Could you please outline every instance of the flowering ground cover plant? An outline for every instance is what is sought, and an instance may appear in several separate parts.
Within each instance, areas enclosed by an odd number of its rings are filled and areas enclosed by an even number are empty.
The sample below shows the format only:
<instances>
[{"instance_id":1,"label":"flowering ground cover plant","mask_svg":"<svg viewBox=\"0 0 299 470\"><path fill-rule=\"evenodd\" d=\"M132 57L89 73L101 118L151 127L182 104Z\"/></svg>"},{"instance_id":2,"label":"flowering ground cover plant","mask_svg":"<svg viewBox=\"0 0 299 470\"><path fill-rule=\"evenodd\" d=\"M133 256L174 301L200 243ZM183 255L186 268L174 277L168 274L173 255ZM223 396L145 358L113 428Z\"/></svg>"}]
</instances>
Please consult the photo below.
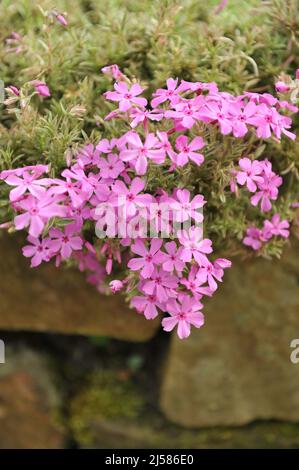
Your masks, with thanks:
<instances>
[{"instance_id":1,"label":"flowering ground cover plant","mask_svg":"<svg viewBox=\"0 0 299 470\"><path fill-rule=\"evenodd\" d=\"M253 253L270 257L279 255L295 220L299 197L296 162L286 167L281 161L281 149L297 145L291 122L298 111L296 103L299 86L298 71L294 79L282 73L276 84L277 96L268 92L248 91L234 93L219 89L217 82L192 81L170 77L158 88L149 90L133 76L126 74L116 65L108 65L102 68L107 84L113 79L113 88L103 94L106 101L102 108L110 111L97 122L102 128L101 137L93 133L74 149L65 148L63 164L58 167L46 162L8 165L0 174L3 191L7 192L10 205L2 228L28 231L28 238L23 250L24 256L31 259L31 266L36 267L51 260L58 266L63 262L77 267L87 273L87 279L101 292L125 290L130 305L149 320L160 315L164 331L176 330L181 339L188 337L192 326L199 328L204 324L203 307L204 298L213 296L231 263L226 253ZM38 76L18 87L14 82L6 88L6 112L21 119L33 111L32 102L38 97L41 102L52 99L52 90L46 79ZM46 13L52 27L68 28L68 21L61 12ZM21 55L23 44L17 32L9 37L9 48L15 46L13 53ZM85 109L76 104L69 112L80 120ZM273 154L276 150L280 159Z\"/></svg>"}]
</instances>

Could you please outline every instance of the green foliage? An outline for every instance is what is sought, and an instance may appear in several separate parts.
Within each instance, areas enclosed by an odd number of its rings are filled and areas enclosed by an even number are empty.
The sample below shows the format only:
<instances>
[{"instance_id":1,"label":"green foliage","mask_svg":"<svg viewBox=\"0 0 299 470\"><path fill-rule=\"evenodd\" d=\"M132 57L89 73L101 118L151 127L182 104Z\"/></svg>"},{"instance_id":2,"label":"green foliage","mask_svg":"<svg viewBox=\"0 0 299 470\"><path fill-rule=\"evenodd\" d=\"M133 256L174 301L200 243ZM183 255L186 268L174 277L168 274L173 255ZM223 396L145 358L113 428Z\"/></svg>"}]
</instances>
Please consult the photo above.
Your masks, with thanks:
<instances>
[{"instance_id":1,"label":"green foliage","mask_svg":"<svg viewBox=\"0 0 299 470\"><path fill-rule=\"evenodd\" d=\"M169 75L187 80L216 81L220 89L238 93L244 90L272 92L274 82L281 71L292 75L299 66L299 0L274 0L266 2L255 0L231 0L221 14L215 16L214 9L219 0L207 0L203 3L196 0L126 0L56 0L55 10L67 13L69 25L66 29L46 15L54 6L49 0L20 0L16 2L5 0L0 3L0 49L1 77L6 86L13 85L21 88L21 101L24 107L10 105L9 110L2 107L0 118L0 169L35 163L51 163L52 176L57 175L65 165L65 153L74 151L85 142L94 142L104 135L109 138L119 135L127 129L122 122L104 122L103 118L113 107L102 99L102 93L111 87L111 82L99 71L104 65L115 63L131 78L136 77L150 92L163 85ZM299 172L298 143L283 139L281 144L271 141L264 145L251 135L240 141L227 137L213 139L212 135L205 150L206 159L203 167L182 169L177 179L172 174L166 178L161 169L149 174L148 183L149 190L161 180L165 189L176 187L178 182L190 189L202 191L208 201L205 211L207 235L212 237L215 247L235 252L241 249L233 239L240 240L251 219L255 221L260 214L248 205L248 195L241 195L237 198L230 193L228 186L230 170L239 157L255 154L271 160L275 168L284 176L283 197L276 208L290 217L289 203L299 200ZM52 99L41 99L33 94L29 82L35 79L45 80L51 89ZM20 54L10 53L5 39L15 30L23 36ZM7 190L2 183L0 187L0 221L8 221L10 215L7 200ZM280 245L275 242L267 247L267 256L280 254ZM198 129L200 133L206 138L206 129Z\"/></svg>"}]
</instances>

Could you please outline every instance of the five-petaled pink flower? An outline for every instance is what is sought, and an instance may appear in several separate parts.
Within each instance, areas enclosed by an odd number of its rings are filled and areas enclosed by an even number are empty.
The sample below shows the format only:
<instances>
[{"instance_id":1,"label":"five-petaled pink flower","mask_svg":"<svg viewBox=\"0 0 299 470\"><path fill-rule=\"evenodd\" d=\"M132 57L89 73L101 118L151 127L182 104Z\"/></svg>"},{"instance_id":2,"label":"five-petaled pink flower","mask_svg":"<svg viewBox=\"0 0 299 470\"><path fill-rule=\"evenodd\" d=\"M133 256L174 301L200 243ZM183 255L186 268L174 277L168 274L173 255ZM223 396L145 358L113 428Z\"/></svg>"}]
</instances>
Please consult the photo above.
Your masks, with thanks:
<instances>
[{"instance_id":1,"label":"five-petaled pink flower","mask_svg":"<svg viewBox=\"0 0 299 470\"><path fill-rule=\"evenodd\" d=\"M247 185L247 189L251 192L255 192L257 189L257 183L263 183L263 178L261 175L263 168L262 164L256 160L252 161L246 157L239 160L239 165L242 171L238 171L236 176L237 182L241 185Z\"/></svg>"},{"instance_id":2,"label":"five-petaled pink flower","mask_svg":"<svg viewBox=\"0 0 299 470\"><path fill-rule=\"evenodd\" d=\"M176 157L176 162L178 166L183 166L187 164L190 159L192 161L198 165L202 164L204 160L204 156L196 151L204 147L204 142L202 137L196 137L188 144L188 137L184 135L180 135L176 140L176 147L179 152Z\"/></svg>"},{"instance_id":3,"label":"five-petaled pink flower","mask_svg":"<svg viewBox=\"0 0 299 470\"><path fill-rule=\"evenodd\" d=\"M204 323L204 317L201 311L202 305L196 300L187 295L185 295L179 303L174 299L170 299L167 304L168 310L171 316L163 318L162 323L163 329L168 332L173 330L177 325L177 334L180 339L185 339L190 335L191 325L199 329Z\"/></svg>"},{"instance_id":4,"label":"five-petaled pink flower","mask_svg":"<svg viewBox=\"0 0 299 470\"><path fill-rule=\"evenodd\" d=\"M147 104L147 99L137 96L143 92L143 88L137 83L133 84L129 90L126 82L116 82L114 86L115 91L109 91L104 94L105 98L111 101L119 102L119 110L122 112L128 111L134 104L141 107L145 107Z\"/></svg>"},{"instance_id":5,"label":"five-petaled pink flower","mask_svg":"<svg viewBox=\"0 0 299 470\"><path fill-rule=\"evenodd\" d=\"M55 228L51 228L49 232L50 239L49 246L52 251L60 254L62 259L69 259L73 251L77 251L82 249L83 242L82 238L78 234L78 229L76 224L68 224L62 230Z\"/></svg>"},{"instance_id":6,"label":"five-petaled pink flower","mask_svg":"<svg viewBox=\"0 0 299 470\"><path fill-rule=\"evenodd\" d=\"M48 192L40 199L37 199L31 195L18 202L18 206L23 213L16 216L14 220L14 223L17 230L21 230L29 225L29 234L32 236L37 238L42 232L47 222L52 218L56 216L63 217L66 215L66 208L58 203L61 200L54 196L50 196Z\"/></svg>"},{"instance_id":7,"label":"five-petaled pink flower","mask_svg":"<svg viewBox=\"0 0 299 470\"><path fill-rule=\"evenodd\" d=\"M147 249L143 240L137 239L131 247L131 251L135 254L139 255L139 258L133 258L128 262L128 267L134 271L141 270L141 276L145 279L150 278L154 270L156 265L161 263L164 258L160 250L160 249L164 240L156 238L152 238L149 249Z\"/></svg>"},{"instance_id":8,"label":"five-petaled pink flower","mask_svg":"<svg viewBox=\"0 0 299 470\"><path fill-rule=\"evenodd\" d=\"M179 231L178 236L179 241L183 247L181 255L181 260L185 262L191 262L193 257L199 266L203 266L209 263L206 254L213 253L212 244L211 240L202 238L202 229L198 227L190 227L188 231L187 230Z\"/></svg>"}]
</instances>

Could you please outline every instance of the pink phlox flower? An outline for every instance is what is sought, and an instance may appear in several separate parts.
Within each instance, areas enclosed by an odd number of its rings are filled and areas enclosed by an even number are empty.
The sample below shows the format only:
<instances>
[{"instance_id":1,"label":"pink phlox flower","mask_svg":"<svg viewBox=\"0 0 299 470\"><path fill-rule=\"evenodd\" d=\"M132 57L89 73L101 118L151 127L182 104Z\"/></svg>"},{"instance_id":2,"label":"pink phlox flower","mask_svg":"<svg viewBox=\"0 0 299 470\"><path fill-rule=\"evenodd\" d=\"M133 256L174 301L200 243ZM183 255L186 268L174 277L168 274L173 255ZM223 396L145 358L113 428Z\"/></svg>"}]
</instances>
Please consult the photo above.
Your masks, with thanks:
<instances>
[{"instance_id":1,"label":"pink phlox flower","mask_svg":"<svg viewBox=\"0 0 299 470\"><path fill-rule=\"evenodd\" d=\"M128 161L133 162L137 175L143 175L146 173L148 162L148 158L152 160L157 164L162 163L165 159L165 153L164 149L160 147L160 142L157 138L153 133L148 134L145 139L144 144L141 140L139 136L136 132L129 132L126 137L128 148L121 151L120 153L120 157L123 161L128 162Z\"/></svg>"},{"instance_id":2,"label":"pink phlox flower","mask_svg":"<svg viewBox=\"0 0 299 470\"><path fill-rule=\"evenodd\" d=\"M262 212L268 212L272 207L271 200L276 200L279 193L278 189L282 184L283 181L281 177L273 172L271 163L267 159L262 162L263 166L263 172L262 174L263 178L263 182L258 182L258 187L259 191L251 197L251 205L256 206L261 202L261 208Z\"/></svg>"},{"instance_id":3,"label":"pink phlox flower","mask_svg":"<svg viewBox=\"0 0 299 470\"><path fill-rule=\"evenodd\" d=\"M209 83L199 82L190 82L183 80L182 81L180 86L180 90L181 92L190 91L198 93L196 94L200 94L204 91L208 91L212 93L216 93L218 92L218 88L216 83L214 82Z\"/></svg>"},{"instance_id":4,"label":"pink phlox flower","mask_svg":"<svg viewBox=\"0 0 299 470\"><path fill-rule=\"evenodd\" d=\"M145 245L144 241L138 238L131 247L131 251L135 254L139 255L139 258L133 258L129 261L128 266L132 271L141 270L140 275L141 273L142 278L146 279L150 277L154 271L156 265L161 263L163 261L164 257L160 249L162 245L163 239L153 238L150 243L149 250Z\"/></svg>"},{"instance_id":5,"label":"pink phlox flower","mask_svg":"<svg viewBox=\"0 0 299 470\"><path fill-rule=\"evenodd\" d=\"M22 197L27 191L37 198L39 199L42 198L46 191L46 188L51 184L52 180L49 178L44 178L38 179L40 172L30 171L23 171L21 175L12 174L8 175L5 179L6 184L16 187L10 191L10 199L12 202L16 201Z\"/></svg>"},{"instance_id":6,"label":"pink phlox flower","mask_svg":"<svg viewBox=\"0 0 299 470\"><path fill-rule=\"evenodd\" d=\"M177 325L177 333L179 338L183 339L187 338L190 334L191 330L191 325L199 329L204 323L204 317L200 310L202 306L197 300L187 295L182 298L181 303L179 303L174 299L170 299L167 304L168 310L171 316L163 318L162 323L163 330L168 332L173 330Z\"/></svg>"},{"instance_id":7,"label":"pink phlox flower","mask_svg":"<svg viewBox=\"0 0 299 470\"><path fill-rule=\"evenodd\" d=\"M49 243L49 238L44 238L40 240L40 239L29 235L27 239L30 243L30 245L27 245L22 248L22 252L24 256L31 259L31 267L35 267L39 266L43 262L48 262L53 255L50 248Z\"/></svg>"},{"instance_id":8,"label":"pink phlox flower","mask_svg":"<svg viewBox=\"0 0 299 470\"><path fill-rule=\"evenodd\" d=\"M165 112L165 116L168 120L168 118L178 120L183 127L183 129L191 129L197 120L201 118L199 111L199 104L197 99L192 99L194 100L184 101L179 103L174 106L175 110L170 110ZM202 101L202 97L197 97L201 99Z\"/></svg>"},{"instance_id":9,"label":"pink phlox flower","mask_svg":"<svg viewBox=\"0 0 299 470\"><path fill-rule=\"evenodd\" d=\"M176 297L175 289L178 287L178 278L170 273L160 269L155 268L152 273L149 279L142 282L142 291L149 295L156 295L158 301L162 303L167 301L171 297Z\"/></svg>"},{"instance_id":10,"label":"pink phlox flower","mask_svg":"<svg viewBox=\"0 0 299 470\"><path fill-rule=\"evenodd\" d=\"M60 179L56 178L52 180L53 184L49 190L49 194L67 194L70 198L71 201L74 208L77 208L81 206L85 199L82 193L80 185L77 181L72 183L71 178L67 177L66 179Z\"/></svg>"},{"instance_id":11,"label":"pink phlox flower","mask_svg":"<svg viewBox=\"0 0 299 470\"><path fill-rule=\"evenodd\" d=\"M77 159L80 166L84 167L89 166L97 166L99 162L99 156L100 152L98 148L95 148L92 144L88 144L79 150L79 151L77 155Z\"/></svg>"},{"instance_id":12,"label":"pink phlox flower","mask_svg":"<svg viewBox=\"0 0 299 470\"><path fill-rule=\"evenodd\" d=\"M197 278L203 282L207 282L211 291L213 292L217 290L217 282L215 281L221 282L224 274L224 269L231 266L231 262L225 259L217 259L214 263L210 262L204 266L200 267L197 274Z\"/></svg>"},{"instance_id":13,"label":"pink phlox flower","mask_svg":"<svg viewBox=\"0 0 299 470\"><path fill-rule=\"evenodd\" d=\"M126 79L126 77L120 70L118 66L119 65L113 64L112 65L106 66L101 69L102 73L110 76L113 78L117 81L118 81Z\"/></svg>"},{"instance_id":14,"label":"pink phlox flower","mask_svg":"<svg viewBox=\"0 0 299 470\"><path fill-rule=\"evenodd\" d=\"M130 117L132 120L130 124L131 128L135 128L141 123L146 124L148 120L155 121L159 121L163 119L164 115L161 111L162 110L157 110L155 109L150 111L146 109L142 108L132 108L130 112Z\"/></svg>"},{"instance_id":15,"label":"pink phlox flower","mask_svg":"<svg viewBox=\"0 0 299 470\"><path fill-rule=\"evenodd\" d=\"M197 276L198 270L198 269L194 264L190 269L188 276L188 278L182 278L180 279L180 283L185 286L187 290L191 292L195 299L200 299L205 295L211 297L213 293L213 291L208 286L204 286L204 285L207 281L201 278L203 277Z\"/></svg>"},{"instance_id":16,"label":"pink phlox flower","mask_svg":"<svg viewBox=\"0 0 299 470\"><path fill-rule=\"evenodd\" d=\"M188 137L184 135L180 135L176 140L176 147L179 152L176 156L175 160L178 166L183 166L187 164L190 159L192 161L198 165L202 164L204 160L204 156L196 151L204 147L204 142L202 137L196 137L190 142L188 142Z\"/></svg>"},{"instance_id":17,"label":"pink phlox flower","mask_svg":"<svg viewBox=\"0 0 299 470\"><path fill-rule=\"evenodd\" d=\"M49 88L45 82L39 80L35 80L30 83L34 86L35 90L39 96L44 97L50 97L51 95Z\"/></svg>"},{"instance_id":18,"label":"pink phlox flower","mask_svg":"<svg viewBox=\"0 0 299 470\"><path fill-rule=\"evenodd\" d=\"M246 235L243 240L243 244L250 247L254 250L256 251L260 249L264 241L263 231L255 227L249 227L246 232Z\"/></svg>"},{"instance_id":19,"label":"pink phlox flower","mask_svg":"<svg viewBox=\"0 0 299 470\"><path fill-rule=\"evenodd\" d=\"M224 135L230 134L232 130L232 122L230 112L231 106L226 100L221 100L220 102L212 101L208 101L205 106L201 111L200 115L203 120L207 120L209 122L216 122L219 124L221 133Z\"/></svg>"},{"instance_id":20,"label":"pink phlox flower","mask_svg":"<svg viewBox=\"0 0 299 470\"><path fill-rule=\"evenodd\" d=\"M78 234L78 226L73 223L64 226L63 230L56 228L51 228L49 232L50 242L49 240L49 245L51 249L61 256L62 259L67 259L71 256L73 251L78 251L82 249L83 243L83 239Z\"/></svg>"},{"instance_id":21,"label":"pink phlox flower","mask_svg":"<svg viewBox=\"0 0 299 470\"><path fill-rule=\"evenodd\" d=\"M179 241L183 247L182 251L181 256L182 261L187 262L191 262L193 257L199 266L205 266L209 262L205 254L213 253L212 244L211 240L202 238L202 230L198 227L190 227L188 231L187 230L179 231L178 236Z\"/></svg>"},{"instance_id":22,"label":"pink phlox flower","mask_svg":"<svg viewBox=\"0 0 299 470\"><path fill-rule=\"evenodd\" d=\"M112 205L119 208L123 207L127 215L132 216L136 214L138 208L139 212L143 210L147 215L147 208L150 203L153 202L153 197L148 194L140 194L144 189L145 185L145 181L138 177L137 177L132 180L131 186L128 188L122 180L118 180L114 183L112 187L112 191L113 195L110 199Z\"/></svg>"},{"instance_id":23,"label":"pink phlox flower","mask_svg":"<svg viewBox=\"0 0 299 470\"><path fill-rule=\"evenodd\" d=\"M108 153L106 154L113 153L113 152L118 143L118 139L114 138L109 141L108 139L101 139L96 146L96 149L102 153Z\"/></svg>"},{"instance_id":24,"label":"pink phlox flower","mask_svg":"<svg viewBox=\"0 0 299 470\"><path fill-rule=\"evenodd\" d=\"M153 319L157 317L159 312L158 311L157 307L161 309L161 304L158 300L156 295L152 294L151 295L137 296L133 297L130 304L132 308L133 306L139 313L143 313L146 319L149 320Z\"/></svg>"},{"instance_id":25,"label":"pink phlox flower","mask_svg":"<svg viewBox=\"0 0 299 470\"><path fill-rule=\"evenodd\" d=\"M37 165L27 166L19 168L7 170L3 170L0 174L0 180L6 180L7 177L12 175L21 176L25 173L29 173L34 174L36 179L44 173L48 173L49 171L49 165L45 165L39 164Z\"/></svg>"},{"instance_id":26,"label":"pink phlox flower","mask_svg":"<svg viewBox=\"0 0 299 470\"><path fill-rule=\"evenodd\" d=\"M95 173L91 172L87 175L83 169L79 166L75 165L70 168L72 169L67 169L62 172L62 176L66 178L66 179L70 178L71 179L79 182L81 191L82 197L86 200L90 199L99 183L100 175Z\"/></svg>"},{"instance_id":27,"label":"pink phlox flower","mask_svg":"<svg viewBox=\"0 0 299 470\"><path fill-rule=\"evenodd\" d=\"M181 91L179 86L177 89L178 79L169 78L166 83L167 87L166 89L157 89L153 94L154 98L151 102L151 107L155 108L161 104L168 100L173 105L177 104L180 100L179 92Z\"/></svg>"},{"instance_id":28,"label":"pink phlox flower","mask_svg":"<svg viewBox=\"0 0 299 470\"><path fill-rule=\"evenodd\" d=\"M164 257L162 265L164 271L172 273L175 269L177 273L181 273L185 267L185 263L181 260L180 255L181 255L182 247L177 248L176 242L172 241L170 242L166 242L164 246L166 253L164 253Z\"/></svg>"},{"instance_id":29,"label":"pink phlox flower","mask_svg":"<svg viewBox=\"0 0 299 470\"><path fill-rule=\"evenodd\" d=\"M85 220L91 219L91 210L88 206L83 204L79 207L75 207L71 204L65 206L67 210L67 212L66 217L69 218L74 219L78 226L82 227L84 223Z\"/></svg>"},{"instance_id":30,"label":"pink phlox flower","mask_svg":"<svg viewBox=\"0 0 299 470\"><path fill-rule=\"evenodd\" d=\"M246 184L247 188L250 192L255 192L257 189L257 183L263 183L264 180L261 174L263 171L263 166L259 161L255 160L252 161L246 157L239 160L239 166L242 170L237 172L236 176L238 184L242 185L242 186Z\"/></svg>"},{"instance_id":31,"label":"pink phlox flower","mask_svg":"<svg viewBox=\"0 0 299 470\"><path fill-rule=\"evenodd\" d=\"M98 164L99 169L100 167L100 176L103 178L112 178L113 180L117 178L124 171L125 167L124 163L119 159L118 155L114 154L108 154L107 158L100 158Z\"/></svg>"},{"instance_id":32,"label":"pink phlox flower","mask_svg":"<svg viewBox=\"0 0 299 470\"><path fill-rule=\"evenodd\" d=\"M15 216L14 223L17 230L21 230L29 225L29 234L32 236L37 238L42 232L46 223L54 216L63 217L66 215L66 208L59 204L61 197L53 196L47 192L41 199L37 199L31 195L18 202L18 207L25 213Z\"/></svg>"},{"instance_id":33,"label":"pink phlox flower","mask_svg":"<svg viewBox=\"0 0 299 470\"><path fill-rule=\"evenodd\" d=\"M136 83L132 85L129 90L127 83L123 82L119 82L114 84L115 91L109 91L104 94L105 98L111 101L119 102L119 110L122 112L128 111L134 104L141 107L145 107L147 104L147 99L140 97L138 97L144 90L140 85Z\"/></svg>"},{"instance_id":34,"label":"pink phlox flower","mask_svg":"<svg viewBox=\"0 0 299 470\"><path fill-rule=\"evenodd\" d=\"M191 196L189 191L185 189L179 189L174 191L174 196L176 200L172 200L170 204L171 210L173 213L173 217L175 221L180 222L184 222L193 219L200 224L204 218L201 210L206 202L202 195L197 195L190 201Z\"/></svg>"},{"instance_id":35,"label":"pink phlox flower","mask_svg":"<svg viewBox=\"0 0 299 470\"><path fill-rule=\"evenodd\" d=\"M119 280L112 280L109 284L110 290L111 288L112 293L115 293L121 290L124 286L123 282Z\"/></svg>"},{"instance_id":36,"label":"pink phlox flower","mask_svg":"<svg viewBox=\"0 0 299 470\"><path fill-rule=\"evenodd\" d=\"M157 136L159 139L161 143L160 142L160 146L173 162L175 162L176 153L174 151L170 142L169 141L167 132L157 131Z\"/></svg>"},{"instance_id":37,"label":"pink phlox flower","mask_svg":"<svg viewBox=\"0 0 299 470\"><path fill-rule=\"evenodd\" d=\"M268 238L269 234L271 236L269 237L276 236L280 236L284 238L288 238L290 234L289 228L290 226L289 222L286 220L281 220L280 216L277 212L276 214L274 214L271 220L265 220L264 223L264 227L263 229L265 238Z\"/></svg>"},{"instance_id":38,"label":"pink phlox flower","mask_svg":"<svg viewBox=\"0 0 299 470\"><path fill-rule=\"evenodd\" d=\"M229 113L232 118L232 123L233 133L234 137L239 138L243 137L248 131L246 124L250 122L249 121L256 113L256 104L250 101L244 106L243 103L235 103L229 107Z\"/></svg>"}]
</instances>

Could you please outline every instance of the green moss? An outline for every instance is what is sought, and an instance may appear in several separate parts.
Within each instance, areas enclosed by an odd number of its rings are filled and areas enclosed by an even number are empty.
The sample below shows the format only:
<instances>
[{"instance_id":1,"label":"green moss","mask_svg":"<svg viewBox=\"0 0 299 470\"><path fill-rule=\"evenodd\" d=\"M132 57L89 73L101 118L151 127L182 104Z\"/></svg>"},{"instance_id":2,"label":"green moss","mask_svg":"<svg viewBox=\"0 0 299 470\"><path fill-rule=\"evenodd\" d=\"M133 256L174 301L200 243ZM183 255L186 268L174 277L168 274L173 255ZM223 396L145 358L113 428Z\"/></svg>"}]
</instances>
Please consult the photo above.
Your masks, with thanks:
<instances>
[{"instance_id":1,"label":"green moss","mask_svg":"<svg viewBox=\"0 0 299 470\"><path fill-rule=\"evenodd\" d=\"M80 392L75 396L70 405L70 427L75 438L81 445L88 446L93 442L94 437L93 422L96 420L131 420L138 417L144 402L130 380L122 380L116 376L115 372L110 371L96 372L88 378L87 382Z\"/></svg>"}]
</instances>

